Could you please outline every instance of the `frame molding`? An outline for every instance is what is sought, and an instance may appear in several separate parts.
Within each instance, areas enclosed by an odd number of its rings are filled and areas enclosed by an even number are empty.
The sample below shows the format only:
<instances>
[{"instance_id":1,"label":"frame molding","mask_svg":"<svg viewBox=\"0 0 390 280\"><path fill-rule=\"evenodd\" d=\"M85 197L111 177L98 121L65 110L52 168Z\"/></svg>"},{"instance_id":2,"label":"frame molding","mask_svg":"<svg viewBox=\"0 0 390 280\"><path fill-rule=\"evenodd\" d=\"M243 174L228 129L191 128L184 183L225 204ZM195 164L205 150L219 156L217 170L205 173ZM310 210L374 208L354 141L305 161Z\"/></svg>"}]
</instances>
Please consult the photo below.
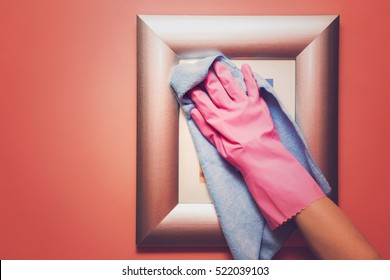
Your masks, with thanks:
<instances>
[{"instance_id":1,"label":"frame molding","mask_svg":"<svg viewBox=\"0 0 390 280\"><path fill-rule=\"evenodd\" d=\"M333 190L333 199L337 201L338 161L338 69L339 15L305 16L168 16L138 15L137 20L137 188L137 224L136 241L138 246L215 246L226 245L214 208L212 204L179 204L178 199L178 121L179 109L169 84L170 74L181 58L201 58L209 55L211 51L221 51L229 58L256 59L296 59L296 121L301 129L313 158L326 176Z\"/></svg>"}]
</instances>

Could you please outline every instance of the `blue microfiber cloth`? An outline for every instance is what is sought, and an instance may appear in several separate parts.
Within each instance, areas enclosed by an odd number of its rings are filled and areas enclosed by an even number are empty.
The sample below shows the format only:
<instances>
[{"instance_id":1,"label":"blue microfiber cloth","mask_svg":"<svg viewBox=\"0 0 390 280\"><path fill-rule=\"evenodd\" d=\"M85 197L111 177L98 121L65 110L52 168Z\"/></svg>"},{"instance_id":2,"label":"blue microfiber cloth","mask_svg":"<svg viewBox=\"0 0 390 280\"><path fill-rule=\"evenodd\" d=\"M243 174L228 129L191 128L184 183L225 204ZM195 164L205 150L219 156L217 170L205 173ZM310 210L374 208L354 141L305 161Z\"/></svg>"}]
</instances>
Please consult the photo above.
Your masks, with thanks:
<instances>
[{"instance_id":1,"label":"blue microfiber cloth","mask_svg":"<svg viewBox=\"0 0 390 280\"><path fill-rule=\"evenodd\" d=\"M200 132L191 117L190 112L194 105L191 100L186 94L190 89L202 82L205 78L211 65L217 60L222 61L230 70L242 88L246 90L241 71L221 53L207 57L195 63L177 65L173 71L170 83L176 94L176 98L186 115L187 122L207 184L208 189L216 210L221 228L234 259L271 259L280 248L283 243L296 227L292 220L284 224L277 229L272 231L267 224L251 196L241 175L233 166L221 157L217 151ZM267 104L282 142L286 147L300 162L313 177L326 194L330 193L331 189L326 179L311 157L298 127L287 115L281 105L271 85L255 72L255 77L263 98Z\"/></svg>"}]
</instances>

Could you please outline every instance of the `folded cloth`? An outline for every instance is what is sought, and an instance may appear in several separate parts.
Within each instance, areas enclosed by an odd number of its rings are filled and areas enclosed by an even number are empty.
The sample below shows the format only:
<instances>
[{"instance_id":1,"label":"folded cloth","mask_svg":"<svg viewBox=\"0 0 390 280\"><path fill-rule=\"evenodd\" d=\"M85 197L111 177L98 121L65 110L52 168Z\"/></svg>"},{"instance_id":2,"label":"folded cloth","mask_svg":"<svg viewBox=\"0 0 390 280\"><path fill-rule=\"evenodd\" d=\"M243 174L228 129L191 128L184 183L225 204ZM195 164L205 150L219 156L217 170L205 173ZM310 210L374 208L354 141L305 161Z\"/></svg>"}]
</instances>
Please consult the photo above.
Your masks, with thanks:
<instances>
[{"instance_id":1,"label":"folded cloth","mask_svg":"<svg viewBox=\"0 0 390 280\"><path fill-rule=\"evenodd\" d=\"M191 100L186 94L189 90L203 81L207 75L210 67L216 60L223 62L230 70L233 76L244 90L247 89L240 70L222 54L219 53L213 56L207 57L195 63L178 64L173 71L170 83L175 93L176 99L185 113L186 119L205 178L209 192L216 210L219 222L230 250L235 259L271 259L295 228L295 223L291 221L284 224L275 230L270 229L248 190L244 180L239 172L232 165L222 158L216 150L201 133L192 119L190 112L195 106ZM282 142L294 157L301 163L327 195L330 193L331 189L326 179L312 158L305 143L302 135L297 125L287 114L278 99L271 85L255 72L255 78L263 98L268 106L273 120Z\"/></svg>"}]
</instances>

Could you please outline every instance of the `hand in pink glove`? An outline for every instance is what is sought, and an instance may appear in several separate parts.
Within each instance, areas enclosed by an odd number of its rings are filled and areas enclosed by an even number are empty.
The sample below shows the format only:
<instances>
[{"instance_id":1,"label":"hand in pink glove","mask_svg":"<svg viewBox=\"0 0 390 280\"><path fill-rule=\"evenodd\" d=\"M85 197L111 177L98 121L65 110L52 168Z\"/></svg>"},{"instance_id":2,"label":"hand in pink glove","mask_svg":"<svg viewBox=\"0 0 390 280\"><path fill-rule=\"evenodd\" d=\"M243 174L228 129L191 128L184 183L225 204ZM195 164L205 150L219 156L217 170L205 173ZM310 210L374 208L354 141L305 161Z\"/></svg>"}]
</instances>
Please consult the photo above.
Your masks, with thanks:
<instances>
[{"instance_id":1,"label":"hand in pink glove","mask_svg":"<svg viewBox=\"0 0 390 280\"><path fill-rule=\"evenodd\" d=\"M242 71L247 88L247 94L241 88L228 69L222 62L216 61L213 66L215 74L210 71L204 82L208 95L197 87L190 91L190 97L197 106L191 112L192 117L203 135L216 147L220 154L240 171L253 197L270 227L274 229L298 213L311 203L325 195L311 176L297 160L290 153L281 142L272 120L267 104L261 97L250 67L246 64L242 66Z\"/></svg>"}]
</instances>

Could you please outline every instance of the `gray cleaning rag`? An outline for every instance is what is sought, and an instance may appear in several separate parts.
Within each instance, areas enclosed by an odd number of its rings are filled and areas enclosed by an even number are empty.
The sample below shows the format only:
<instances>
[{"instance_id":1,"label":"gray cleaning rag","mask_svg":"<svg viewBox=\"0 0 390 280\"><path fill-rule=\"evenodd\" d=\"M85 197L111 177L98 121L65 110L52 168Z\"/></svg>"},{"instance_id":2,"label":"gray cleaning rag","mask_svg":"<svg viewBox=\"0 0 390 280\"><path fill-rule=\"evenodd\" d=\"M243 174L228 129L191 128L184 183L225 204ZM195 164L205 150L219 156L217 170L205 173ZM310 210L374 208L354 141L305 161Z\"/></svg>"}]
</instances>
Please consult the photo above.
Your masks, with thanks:
<instances>
[{"instance_id":1,"label":"gray cleaning rag","mask_svg":"<svg viewBox=\"0 0 390 280\"><path fill-rule=\"evenodd\" d=\"M220 53L203 59L195 63L178 64L173 71L170 83L176 94L177 100L186 115L187 122L207 184L208 189L216 210L221 227L231 252L235 259L271 259L294 229L296 225L291 221L284 224L274 231L270 229L252 198L240 173L229 163L222 158L217 151L200 132L191 117L190 112L194 105L186 94L190 89L202 82L205 78L211 65L217 60L222 61L230 70L242 88L247 90L241 72L235 65ZM255 73L255 78L263 98L267 104L282 142L291 153L295 156L321 187L326 194L330 193L331 189L326 179L311 157L300 131L295 122L290 119L281 105L271 85L264 79Z\"/></svg>"}]
</instances>

